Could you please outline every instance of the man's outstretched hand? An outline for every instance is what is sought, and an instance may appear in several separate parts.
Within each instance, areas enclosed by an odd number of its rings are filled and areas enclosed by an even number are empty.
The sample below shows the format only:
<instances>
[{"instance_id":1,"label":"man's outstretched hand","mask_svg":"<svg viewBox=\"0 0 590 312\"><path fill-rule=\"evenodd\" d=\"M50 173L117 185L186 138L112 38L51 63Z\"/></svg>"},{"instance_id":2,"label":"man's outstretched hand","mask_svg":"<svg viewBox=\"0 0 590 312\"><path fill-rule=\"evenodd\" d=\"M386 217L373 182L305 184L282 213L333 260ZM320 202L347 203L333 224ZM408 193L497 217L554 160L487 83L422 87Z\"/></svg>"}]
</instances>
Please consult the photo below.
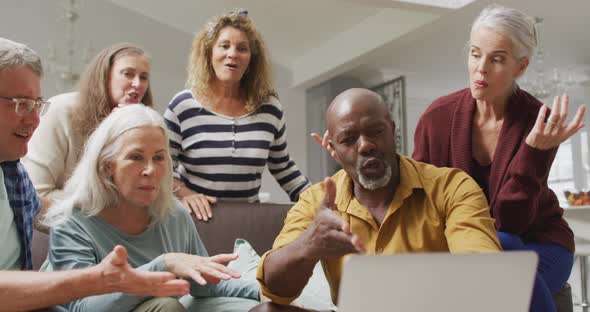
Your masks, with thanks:
<instances>
[{"instance_id":1,"label":"man's outstretched hand","mask_svg":"<svg viewBox=\"0 0 590 312\"><path fill-rule=\"evenodd\" d=\"M330 178L325 178L323 184L325 191L325 196L321 206L318 211L313 222L305 234L304 243L305 241L304 257L314 261L323 259L339 257L352 253L364 253L365 249L359 238L351 232L349 224L345 221L335 212L336 208L335 200L336 196L336 186Z\"/></svg>"}]
</instances>

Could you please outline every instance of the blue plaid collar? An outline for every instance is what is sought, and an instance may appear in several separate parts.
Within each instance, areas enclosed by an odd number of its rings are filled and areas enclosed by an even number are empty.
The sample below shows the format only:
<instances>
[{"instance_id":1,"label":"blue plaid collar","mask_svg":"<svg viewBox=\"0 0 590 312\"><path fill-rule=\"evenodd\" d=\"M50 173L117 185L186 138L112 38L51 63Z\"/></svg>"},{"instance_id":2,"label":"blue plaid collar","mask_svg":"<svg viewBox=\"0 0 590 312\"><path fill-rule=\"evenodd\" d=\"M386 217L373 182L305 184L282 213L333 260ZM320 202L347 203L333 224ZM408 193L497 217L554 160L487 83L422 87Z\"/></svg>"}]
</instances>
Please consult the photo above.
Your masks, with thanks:
<instances>
[{"instance_id":1,"label":"blue plaid collar","mask_svg":"<svg viewBox=\"0 0 590 312\"><path fill-rule=\"evenodd\" d=\"M14 214L14 218L21 242L21 268L25 270L32 270L32 253L31 249L34 220L41 207L40 201L32 183L26 171L21 163L18 161L9 161L0 163L4 176L4 182L9 202Z\"/></svg>"}]
</instances>

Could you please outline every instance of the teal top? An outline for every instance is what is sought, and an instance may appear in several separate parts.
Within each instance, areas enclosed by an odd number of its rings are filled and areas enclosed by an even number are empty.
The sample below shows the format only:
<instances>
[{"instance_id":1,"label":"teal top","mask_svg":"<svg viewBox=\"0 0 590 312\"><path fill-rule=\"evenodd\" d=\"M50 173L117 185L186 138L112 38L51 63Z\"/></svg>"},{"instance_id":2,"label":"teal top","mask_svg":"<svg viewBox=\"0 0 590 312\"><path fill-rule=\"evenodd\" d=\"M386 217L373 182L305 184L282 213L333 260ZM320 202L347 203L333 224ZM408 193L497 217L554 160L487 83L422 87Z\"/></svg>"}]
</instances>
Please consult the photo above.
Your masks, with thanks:
<instances>
[{"instance_id":1,"label":"teal top","mask_svg":"<svg viewBox=\"0 0 590 312\"><path fill-rule=\"evenodd\" d=\"M168 271L162 256L167 253L184 253L206 257L208 254L197 232L194 224L187 210L178 203L175 211L163 222L154 224L139 235L129 235L112 226L99 216L85 217L79 210L75 211L68 221L51 229L50 240L49 259L54 270L76 269L88 267L98 264L111 252L116 245L122 245L127 249L129 264L135 268L146 271ZM138 296L120 293L109 294L89 297L73 301L65 305L70 311L131 311L142 302L150 298L146 296ZM216 296L248 298L258 300L259 296L259 284L255 281L245 281L236 279L216 284L209 284L202 286L191 280L191 287L190 294L194 297L212 297Z\"/></svg>"},{"instance_id":2,"label":"teal top","mask_svg":"<svg viewBox=\"0 0 590 312\"><path fill-rule=\"evenodd\" d=\"M0 251L0 270L20 270L21 266L20 259L21 245L17 228L14 218L14 214L9 202L6 189L4 182L4 174L2 169L0 166L0 239Z\"/></svg>"}]
</instances>

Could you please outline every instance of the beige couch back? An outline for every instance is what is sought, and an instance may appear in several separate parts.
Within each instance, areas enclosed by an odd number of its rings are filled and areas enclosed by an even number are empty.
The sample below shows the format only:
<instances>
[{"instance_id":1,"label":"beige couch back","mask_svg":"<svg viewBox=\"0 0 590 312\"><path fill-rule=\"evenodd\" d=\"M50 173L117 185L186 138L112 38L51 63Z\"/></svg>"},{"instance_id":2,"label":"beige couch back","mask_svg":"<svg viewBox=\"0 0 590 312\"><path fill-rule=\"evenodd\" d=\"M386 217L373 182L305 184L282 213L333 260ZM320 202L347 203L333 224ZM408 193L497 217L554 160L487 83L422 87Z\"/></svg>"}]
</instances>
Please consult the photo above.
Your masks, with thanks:
<instances>
[{"instance_id":1,"label":"beige couch back","mask_svg":"<svg viewBox=\"0 0 590 312\"><path fill-rule=\"evenodd\" d=\"M229 253L233 252L233 243L236 238L243 238L250 242L254 249L260 254L264 253L271 248L274 240L282 228L285 216L292 205L278 204L245 203L227 202L217 204L213 208L213 218L206 222L199 221L193 216L198 232L210 255L221 253Z\"/></svg>"}]
</instances>

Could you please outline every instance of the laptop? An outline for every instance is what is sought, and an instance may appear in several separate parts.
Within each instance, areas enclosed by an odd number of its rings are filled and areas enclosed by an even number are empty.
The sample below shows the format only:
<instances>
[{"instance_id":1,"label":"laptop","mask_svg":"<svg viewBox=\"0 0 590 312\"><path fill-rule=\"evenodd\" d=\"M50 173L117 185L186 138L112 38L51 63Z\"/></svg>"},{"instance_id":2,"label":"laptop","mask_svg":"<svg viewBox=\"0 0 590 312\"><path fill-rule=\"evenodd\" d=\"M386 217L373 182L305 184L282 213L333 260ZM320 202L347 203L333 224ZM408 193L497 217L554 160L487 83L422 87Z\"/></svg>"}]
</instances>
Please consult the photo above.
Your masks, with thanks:
<instances>
[{"instance_id":1,"label":"laptop","mask_svg":"<svg viewBox=\"0 0 590 312\"><path fill-rule=\"evenodd\" d=\"M485 312L528 312L538 260L537 256L533 251L473 254L426 253L391 255L351 255L344 265L339 294L338 312L398 311L405 312L421 311L444 312L470 312L474 311Z\"/></svg>"}]
</instances>

